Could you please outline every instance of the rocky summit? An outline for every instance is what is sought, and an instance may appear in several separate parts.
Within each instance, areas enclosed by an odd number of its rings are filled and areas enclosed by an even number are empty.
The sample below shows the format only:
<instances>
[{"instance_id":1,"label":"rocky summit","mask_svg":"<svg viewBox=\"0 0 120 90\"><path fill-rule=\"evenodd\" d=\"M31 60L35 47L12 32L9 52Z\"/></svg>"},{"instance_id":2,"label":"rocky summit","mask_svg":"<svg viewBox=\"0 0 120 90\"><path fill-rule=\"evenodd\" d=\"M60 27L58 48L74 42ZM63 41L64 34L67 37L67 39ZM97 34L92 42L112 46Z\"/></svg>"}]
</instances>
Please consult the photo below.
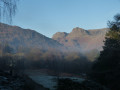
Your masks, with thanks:
<instances>
[{"instance_id":1,"label":"rocky summit","mask_svg":"<svg viewBox=\"0 0 120 90\"><path fill-rule=\"evenodd\" d=\"M96 49L100 51L101 49L102 51L102 47L104 44L105 36L106 32L110 29L106 28L100 29L87 30L77 27L73 29L72 32L68 33L64 32L57 32L57 33L53 35L52 39L53 39L64 45L69 48L71 48L71 50L83 51L87 51Z\"/></svg>"}]
</instances>

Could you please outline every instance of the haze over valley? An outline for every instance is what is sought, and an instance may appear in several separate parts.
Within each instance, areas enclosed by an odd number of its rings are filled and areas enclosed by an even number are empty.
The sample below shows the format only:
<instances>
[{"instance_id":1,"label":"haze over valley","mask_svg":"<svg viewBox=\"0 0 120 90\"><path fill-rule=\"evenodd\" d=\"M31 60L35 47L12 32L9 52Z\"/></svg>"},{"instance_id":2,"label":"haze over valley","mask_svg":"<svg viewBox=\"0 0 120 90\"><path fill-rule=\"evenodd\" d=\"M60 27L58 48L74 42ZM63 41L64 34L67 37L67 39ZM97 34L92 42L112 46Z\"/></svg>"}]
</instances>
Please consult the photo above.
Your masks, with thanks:
<instances>
[{"instance_id":1,"label":"haze over valley","mask_svg":"<svg viewBox=\"0 0 120 90\"><path fill-rule=\"evenodd\" d=\"M109 0L109 2L106 0L46 0L0 0L0 90L120 90L120 36L120 0Z\"/></svg>"},{"instance_id":2,"label":"haze over valley","mask_svg":"<svg viewBox=\"0 0 120 90\"><path fill-rule=\"evenodd\" d=\"M74 28L70 33L62 32L56 32L53 36L52 38L48 38L48 37L41 34L35 31L36 30L24 29L23 28L16 26L11 26L6 24L2 24L1 22L0 33L0 40L2 43L3 44L8 44L13 47L17 49L20 47L27 48L35 48L46 49L52 48L61 50L61 48L65 48L74 52L81 52L95 50L101 51L104 44L105 36L106 32L110 29L106 28L101 29L85 30L83 29L78 27Z\"/></svg>"},{"instance_id":3,"label":"haze over valley","mask_svg":"<svg viewBox=\"0 0 120 90\"><path fill-rule=\"evenodd\" d=\"M101 29L85 30L81 28L77 27L73 29L70 33L62 32L56 32L51 39L39 33L34 30L27 29L23 29L20 27L16 26L12 26L5 24L1 23L0 30L0 41L2 42L1 45L4 46L8 44L8 45L15 50L12 52L21 52L23 53L32 51L30 50L38 49L48 51L53 49L58 52L74 53L78 53L85 54L83 55L92 61L93 61L95 57L99 54L99 51L101 51L104 44L105 36L106 32L110 29L107 28Z\"/></svg>"},{"instance_id":4,"label":"haze over valley","mask_svg":"<svg viewBox=\"0 0 120 90\"><path fill-rule=\"evenodd\" d=\"M44 73L39 75L39 80L43 79L44 76L46 79L44 77L44 80L47 80L48 77L49 80L49 77L54 78L56 77L53 77L49 76L49 75L50 72L53 75L58 75L62 76L62 74L67 73L72 73L69 75L83 73L88 73L91 69L92 62L99 56L100 51L102 51L102 46L104 46L104 42L106 33L110 30L107 28L100 29L86 30L83 29L78 27L74 28L73 29L70 33L62 32L56 32L53 36L52 38L48 38L48 37L41 34L35 31L36 30L24 29L22 28L17 26L13 26L1 23L0 26L0 43L1 47L0 50L0 56L4 57L8 56L8 58L13 54L12 58L13 57L14 59L17 55L18 58L16 58L19 62L19 57L21 57L20 62L22 63L24 59L24 67L28 70L39 70L43 69L44 71ZM42 71L34 71L26 73L34 80L37 81L37 73ZM43 85L45 84L45 87L53 88L52 84L49 86L43 82L43 84L41 80L41 82L37 82ZM22 64L19 65L18 63L18 67L16 66L17 69L19 67L21 70L23 66ZM31 72L32 73L35 72L34 76L31 76ZM0 67L6 67L6 63L5 65L3 66ZM47 71L48 72L47 74L45 70L49 70ZM15 59L15 61L17 65L17 61ZM52 81L48 81L52 83L54 82ZM11 54L9 57L9 53L11 53ZM73 79L70 77L69 77L69 78ZM46 74L48 75L47 77Z\"/></svg>"}]
</instances>

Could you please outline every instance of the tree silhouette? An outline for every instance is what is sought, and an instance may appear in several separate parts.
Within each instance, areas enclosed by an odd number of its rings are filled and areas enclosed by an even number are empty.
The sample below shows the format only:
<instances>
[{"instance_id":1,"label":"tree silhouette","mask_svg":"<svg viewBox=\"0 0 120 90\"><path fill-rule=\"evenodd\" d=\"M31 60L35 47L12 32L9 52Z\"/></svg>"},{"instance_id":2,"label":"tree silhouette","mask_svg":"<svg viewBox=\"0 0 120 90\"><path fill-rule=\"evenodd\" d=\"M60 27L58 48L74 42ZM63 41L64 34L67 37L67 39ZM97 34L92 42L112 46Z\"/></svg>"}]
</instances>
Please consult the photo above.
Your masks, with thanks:
<instances>
[{"instance_id":1,"label":"tree silhouette","mask_svg":"<svg viewBox=\"0 0 120 90\"><path fill-rule=\"evenodd\" d=\"M118 14L114 17L114 21L108 23L108 25L110 29L108 32L107 34L106 32L106 37L105 44L103 48L103 51L100 52L100 56L99 57L93 66L93 72L92 76L94 79L102 84L106 85L108 87L112 90L120 90L120 85L118 84L120 81L120 71L119 73L120 69L120 14Z\"/></svg>"},{"instance_id":2,"label":"tree silhouette","mask_svg":"<svg viewBox=\"0 0 120 90\"><path fill-rule=\"evenodd\" d=\"M12 17L15 15L17 7L17 1L19 0L0 0L0 21L4 19L5 19L10 22L12 21Z\"/></svg>"},{"instance_id":3,"label":"tree silhouette","mask_svg":"<svg viewBox=\"0 0 120 90\"><path fill-rule=\"evenodd\" d=\"M103 71L108 70L115 69L119 67L120 59L119 55L120 57L120 14L116 14L118 15L114 16L114 21L111 22L109 21L108 25L110 29L108 33L106 33L106 37L105 44L103 48L103 51L101 51L100 56L94 66L94 69L99 70L97 71L101 70L105 70Z\"/></svg>"}]
</instances>

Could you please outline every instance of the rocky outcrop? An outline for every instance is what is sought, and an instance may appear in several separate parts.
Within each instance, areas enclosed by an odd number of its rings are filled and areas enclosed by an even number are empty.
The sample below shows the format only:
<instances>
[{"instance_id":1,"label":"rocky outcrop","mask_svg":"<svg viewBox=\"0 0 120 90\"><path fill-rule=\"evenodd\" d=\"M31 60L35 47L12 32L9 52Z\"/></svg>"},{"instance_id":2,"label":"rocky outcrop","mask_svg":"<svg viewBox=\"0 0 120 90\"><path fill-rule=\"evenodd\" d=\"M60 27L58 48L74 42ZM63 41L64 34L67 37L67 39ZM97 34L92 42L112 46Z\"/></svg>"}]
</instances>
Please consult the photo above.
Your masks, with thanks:
<instances>
[{"instance_id":1,"label":"rocky outcrop","mask_svg":"<svg viewBox=\"0 0 120 90\"><path fill-rule=\"evenodd\" d=\"M55 34L54 34L52 38L62 44L66 46L67 47L71 48L72 50L83 51L87 51L96 49L100 51L101 49L102 51L102 46L104 45L103 41L105 40L105 36L106 32L110 29L106 28L100 29L87 30L77 27L73 29L72 32L68 33L63 32L59 32Z\"/></svg>"}]
</instances>

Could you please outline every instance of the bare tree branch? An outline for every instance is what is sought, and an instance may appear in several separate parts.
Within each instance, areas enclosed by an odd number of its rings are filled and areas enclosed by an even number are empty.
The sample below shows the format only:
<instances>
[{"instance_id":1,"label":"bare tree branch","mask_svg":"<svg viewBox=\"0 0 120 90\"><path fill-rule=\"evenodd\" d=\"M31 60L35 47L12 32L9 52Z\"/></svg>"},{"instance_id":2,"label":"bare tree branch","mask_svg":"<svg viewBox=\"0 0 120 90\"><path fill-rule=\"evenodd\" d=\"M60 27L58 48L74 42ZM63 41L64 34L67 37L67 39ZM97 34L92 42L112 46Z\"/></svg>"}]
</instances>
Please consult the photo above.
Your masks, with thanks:
<instances>
[{"instance_id":1,"label":"bare tree branch","mask_svg":"<svg viewBox=\"0 0 120 90\"><path fill-rule=\"evenodd\" d=\"M17 1L19 0L0 0L0 23L2 20L6 20L10 22L11 22L14 15L15 15L17 7Z\"/></svg>"}]
</instances>

